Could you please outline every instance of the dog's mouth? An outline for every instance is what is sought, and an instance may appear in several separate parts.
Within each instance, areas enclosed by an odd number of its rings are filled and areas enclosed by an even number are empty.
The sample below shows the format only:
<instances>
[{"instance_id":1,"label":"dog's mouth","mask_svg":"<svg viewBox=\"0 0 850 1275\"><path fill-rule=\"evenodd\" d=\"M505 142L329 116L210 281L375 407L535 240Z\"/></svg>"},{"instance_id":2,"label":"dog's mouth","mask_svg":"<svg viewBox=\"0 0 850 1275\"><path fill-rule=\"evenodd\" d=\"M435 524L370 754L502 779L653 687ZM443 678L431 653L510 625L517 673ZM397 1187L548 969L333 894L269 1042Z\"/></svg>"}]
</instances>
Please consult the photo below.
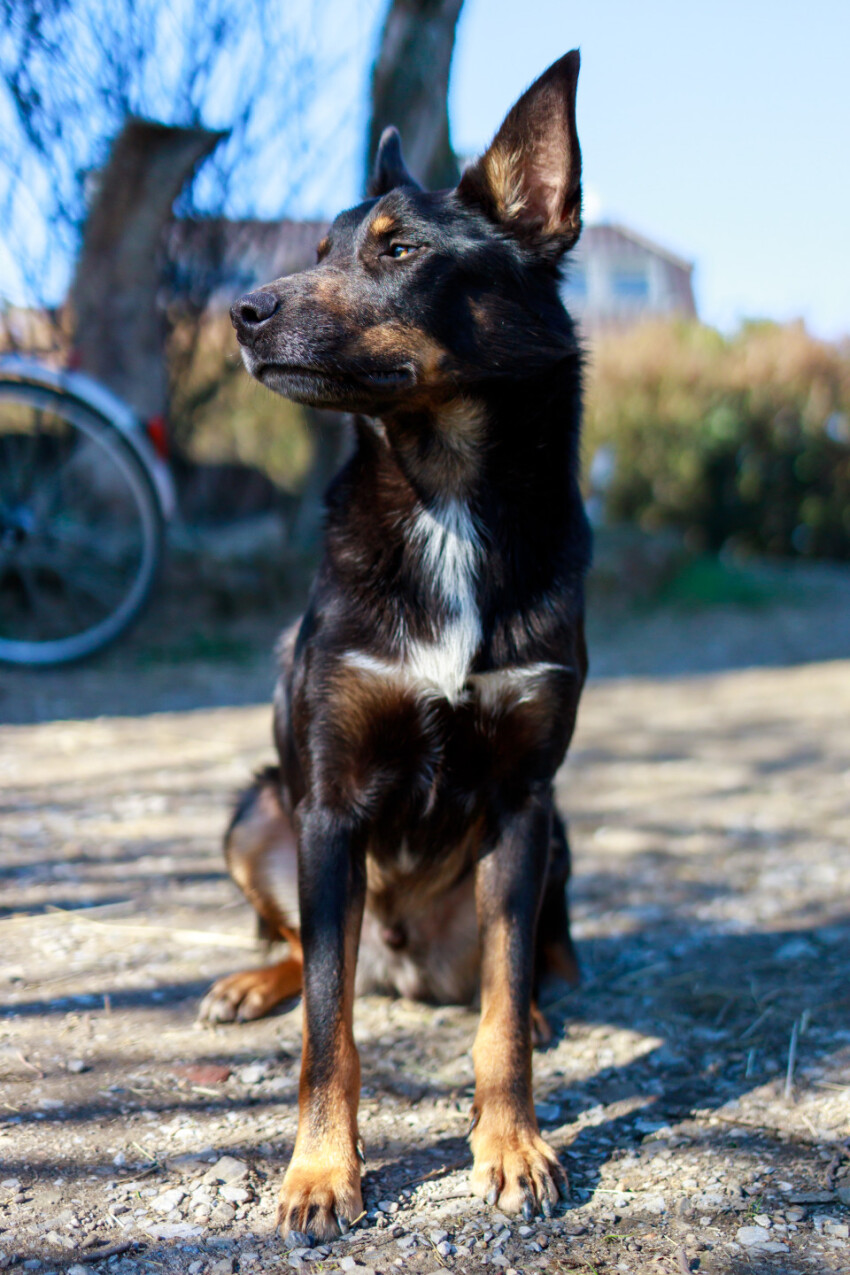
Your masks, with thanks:
<instances>
[{"instance_id":1,"label":"dog's mouth","mask_svg":"<svg viewBox=\"0 0 850 1275\"><path fill-rule=\"evenodd\" d=\"M410 366L380 369L358 369L344 370L290 363L257 361L249 369L254 377L269 388L287 398L317 406L331 406L357 404L378 399L415 385L415 370Z\"/></svg>"}]
</instances>

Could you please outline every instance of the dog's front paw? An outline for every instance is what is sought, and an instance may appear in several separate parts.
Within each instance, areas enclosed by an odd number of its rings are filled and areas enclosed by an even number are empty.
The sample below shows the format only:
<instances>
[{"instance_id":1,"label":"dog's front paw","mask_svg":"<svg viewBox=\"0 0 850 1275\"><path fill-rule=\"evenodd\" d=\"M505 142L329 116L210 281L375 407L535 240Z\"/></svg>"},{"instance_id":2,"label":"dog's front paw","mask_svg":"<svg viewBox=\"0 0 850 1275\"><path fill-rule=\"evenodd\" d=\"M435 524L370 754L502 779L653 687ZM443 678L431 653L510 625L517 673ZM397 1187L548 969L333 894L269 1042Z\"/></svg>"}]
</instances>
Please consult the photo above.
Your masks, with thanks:
<instances>
[{"instance_id":1,"label":"dog's front paw","mask_svg":"<svg viewBox=\"0 0 850 1275\"><path fill-rule=\"evenodd\" d=\"M304 1232L317 1242L331 1241L346 1233L363 1212L359 1165L340 1165L338 1158L303 1156L292 1161L285 1175L279 1196L278 1225L283 1236L292 1231Z\"/></svg>"},{"instance_id":2,"label":"dog's front paw","mask_svg":"<svg viewBox=\"0 0 850 1275\"><path fill-rule=\"evenodd\" d=\"M508 1213L520 1213L528 1221L539 1211L550 1217L559 1197L566 1198L568 1191L567 1177L554 1151L531 1125L517 1124L504 1120L495 1121L482 1115L471 1137L474 1159L471 1183L473 1193Z\"/></svg>"}]
</instances>

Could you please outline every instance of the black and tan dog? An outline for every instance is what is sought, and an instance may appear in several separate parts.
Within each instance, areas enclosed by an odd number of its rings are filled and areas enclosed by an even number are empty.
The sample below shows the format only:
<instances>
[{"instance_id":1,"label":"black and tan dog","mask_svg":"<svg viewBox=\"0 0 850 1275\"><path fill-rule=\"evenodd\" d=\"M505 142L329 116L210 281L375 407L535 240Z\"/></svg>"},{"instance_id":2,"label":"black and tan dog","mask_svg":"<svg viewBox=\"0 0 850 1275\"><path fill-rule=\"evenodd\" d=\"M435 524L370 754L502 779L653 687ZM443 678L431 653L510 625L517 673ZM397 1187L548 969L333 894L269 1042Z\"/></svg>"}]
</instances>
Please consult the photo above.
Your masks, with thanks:
<instances>
[{"instance_id":1,"label":"black and tan dog","mask_svg":"<svg viewBox=\"0 0 850 1275\"><path fill-rule=\"evenodd\" d=\"M546 1031L534 999L544 976L574 974L565 893L569 859L564 827L553 805L553 778L567 751L586 668L583 632L583 581L589 557L589 535L577 483L581 366L574 329L559 299L559 261L581 232L580 153L575 124L577 51L555 63L513 107L488 151L466 171L456 190L424 193L405 169L396 131L383 135L369 200L338 217L319 247L317 266L246 295L231 310L246 367L264 385L299 402L358 413L356 449L329 492L324 556L305 617L283 640L274 720L279 766L262 774L240 803L227 837L227 865L273 937L289 940L291 956L279 964L217 982L202 1007L211 1022L256 1017L304 987L304 1031L298 1135L280 1197L280 1225L326 1239L345 1229L362 1210L357 1112L361 1070L351 1028L354 991L368 986L444 1002L482 995L471 1133L473 1190L504 1210L549 1213L567 1183L555 1153L539 1134L532 1096L532 1033Z\"/></svg>"}]
</instances>

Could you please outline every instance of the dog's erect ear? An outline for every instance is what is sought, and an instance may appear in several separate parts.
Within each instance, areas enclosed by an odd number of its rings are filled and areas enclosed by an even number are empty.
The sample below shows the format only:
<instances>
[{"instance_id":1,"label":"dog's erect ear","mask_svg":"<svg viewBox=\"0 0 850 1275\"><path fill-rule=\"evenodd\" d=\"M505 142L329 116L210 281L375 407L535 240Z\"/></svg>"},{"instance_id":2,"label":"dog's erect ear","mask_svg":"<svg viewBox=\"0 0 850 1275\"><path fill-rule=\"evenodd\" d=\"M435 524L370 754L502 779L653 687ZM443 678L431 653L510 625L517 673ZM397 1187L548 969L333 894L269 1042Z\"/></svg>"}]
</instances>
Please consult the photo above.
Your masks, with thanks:
<instances>
[{"instance_id":1,"label":"dog's erect ear","mask_svg":"<svg viewBox=\"0 0 850 1275\"><path fill-rule=\"evenodd\" d=\"M508 114L489 149L465 171L457 191L463 202L481 207L493 220L556 255L571 247L579 237L581 226L581 157L575 121L575 101L580 62L579 50L573 50L556 62L533 83Z\"/></svg>"},{"instance_id":2,"label":"dog's erect ear","mask_svg":"<svg viewBox=\"0 0 850 1275\"><path fill-rule=\"evenodd\" d=\"M382 133L379 144L372 175L368 187L368 195L374 198L379 197L400 186L412 187L417 190L422 189L407 169L403 157L399 132L394 126L388 126Z\"/></svg>"}]
</instances>

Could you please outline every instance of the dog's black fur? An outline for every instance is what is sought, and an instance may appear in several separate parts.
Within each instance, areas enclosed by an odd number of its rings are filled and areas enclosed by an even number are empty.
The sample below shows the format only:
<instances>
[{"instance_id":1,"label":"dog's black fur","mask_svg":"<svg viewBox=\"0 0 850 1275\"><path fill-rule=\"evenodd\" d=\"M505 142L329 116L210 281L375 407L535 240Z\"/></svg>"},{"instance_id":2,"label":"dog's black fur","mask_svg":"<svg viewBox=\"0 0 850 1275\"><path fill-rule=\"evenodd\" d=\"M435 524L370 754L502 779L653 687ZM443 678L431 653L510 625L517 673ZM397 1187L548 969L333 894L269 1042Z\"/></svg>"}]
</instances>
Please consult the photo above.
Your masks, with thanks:
<instances>
[{"instance_id":1,"label":"dog's black fur","mask_svg":"<svg viewBox=\"0 0 850 1275\"><path fill-rule=\"evenodd\" d=\"M574 108L579 61L575 51L554 64L513 108L489 150L450 192L424 193L405 170L396 131L384 133L369 200L336 218L311 270L266 286L240 300L231 311L247 368L261 383L299 402L358 413L355 452L329 492L324 555L305 616L284 642L274 718L279 767L264 773L237 812L228 839L228 864L273 936L290 938L294 955L277 967L234 976L213 988L204 1009L212 1020L254 1016L299 987L303 968L305 1027L298 1138L281 1193L282 1225L329 1238L361 1212L356 1116L360 1070L350 1024L359 944L362 984L443 1000L470 996L481 979L482 1017L474 1052L473 1189L507 1210L550 1210L566 1180L555 1155L538 1133L531 1092L531 1022L546 1030L532 999L543 974L574 972L566 909L567 841L553 802L553 779L569 744L586 669L583 583L591 546L577 480L582 358L559 294L559 262L580 232L580 158Z\"/></svg>"}]
</instances>

